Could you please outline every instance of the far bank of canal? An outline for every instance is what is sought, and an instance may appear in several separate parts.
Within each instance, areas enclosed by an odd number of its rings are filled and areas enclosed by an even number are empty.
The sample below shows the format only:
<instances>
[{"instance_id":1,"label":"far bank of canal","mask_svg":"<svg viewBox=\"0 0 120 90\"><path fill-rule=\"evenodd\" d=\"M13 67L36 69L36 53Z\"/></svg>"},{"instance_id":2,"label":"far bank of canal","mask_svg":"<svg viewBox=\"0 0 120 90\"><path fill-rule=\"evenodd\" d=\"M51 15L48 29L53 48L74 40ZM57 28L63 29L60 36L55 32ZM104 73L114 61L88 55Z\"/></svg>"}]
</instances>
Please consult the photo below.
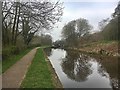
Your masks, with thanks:
<instances>
[{"instance_id":1,"label":"far bank of canal","mask_svg":"<svg viewBox=\"0 0 120 90\"><path fill-rule=\"evenodd\" d=\"M103 57L97 56L99 57L94 57L84 54L80 52L69 50L55 49L47 48L49 49L45 49L45 51L50 61L58 76L64 88L112 88L110 89L118 88L118 58L116 57Z\"/></svg>"}]
</instances>

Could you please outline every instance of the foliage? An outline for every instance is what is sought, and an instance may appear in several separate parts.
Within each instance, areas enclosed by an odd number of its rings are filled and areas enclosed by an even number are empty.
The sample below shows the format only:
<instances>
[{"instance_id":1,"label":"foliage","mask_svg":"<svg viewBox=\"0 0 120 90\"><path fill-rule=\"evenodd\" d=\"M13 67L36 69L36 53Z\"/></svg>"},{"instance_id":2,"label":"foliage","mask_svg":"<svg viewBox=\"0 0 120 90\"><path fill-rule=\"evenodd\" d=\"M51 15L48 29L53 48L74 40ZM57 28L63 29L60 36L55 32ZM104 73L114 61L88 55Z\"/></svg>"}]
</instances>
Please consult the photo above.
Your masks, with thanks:
<instances>
[{"instance_id":1,"label":"foliage","mask_svg":"<svg viewBox=\"0 0 120 90\"><path fill-rule=\"evenodd\" d=\"M77 46L80 38L88 35L90 30L92 29L92 26L87 22L89 21L83 18L79 18L81 19L74 20L70 22L63 27L62 35L65 40L66 41L67 45L72 46Z\"/></svg>"},{"instance_id":2,"label":"foliage","mask_svg":"<svg viewBox=\"0 0 120 90\"><path fill-rule=\"evenodd\" d=\"M40 36L41 40L41 45L47 45L51 46L52 44L52 37L49 35L48 34L44 35L43 34Z\"/></svg>"},{"instance_id":3,"label":"foliage","mask_svg":"<svg viewBox=\"0 0 120 90\"><path fill-rule=\"evenodd\" d=\"M104 40L118 40L118 35L119 37L118 32L118 18L115 18L111 20L105 27L101 33L102 35L103 33Z\"/></svg>"},{"instance_id":4,"label":"foliage","mask_svg":"<svg viewBox=\"0 0 120 90\"><path fill-rule=\"evenodd\" d=\"M69 36L73 36L71 35L75 34L75 20L74 20L72 21L71 21L63 27L62 35L64 39L65 37L65 39L68 38Z\"/></svg>"},{"instance_id":5,"label":"foliage","mask_svg":"<svg viewBox=\"0 0 120 90\"><path fill-rule=\"evenodd\" d=\"M90 34L86 36L80 38L80 45L78 46L82 46L81 45L86 43L86 44L94 42L103 41L111 41L118 40L119 36L119 35L118 31L119 33L118 28L118 17L114 17L116 18L113 18L110 20L106 22L104 22L104 18L99 24L101 23L104 25L100 26L101 28L101 30L92 34Z\"/></svg>"},{"instance_id":6,"label":"foliage","mask_svg":"<svg viewBox=\"0 0 120 90\"><path fill-rule=\"evenodd\" d=\"M4 0L2 3L2 38L3 50L2 57L3 55L3 60L7 59L8 57L14 54L16 55L17 54L27 47L33 47L38 46L42 43L44 43L43 45L51 44L52 40L50 36L44 36L44 42L38 43L35 45L30 45L31 40L32 40L36 33L44 29L47 30L51 29L55 23L59 21L60 17L61 17L63 12L61 11L63 10L62 3L58 1L56 2L52 2L44 0L42 0L38 2L32 1L34 0L29 0L29 2L13 2L13 0Z\"/></svg>"},{"instance_id":7,"label":"foliage","mask_svg":"<svg viewBox=\"0 0 120 90\"><path fill-rule=\"evenodd\" d=\"M53 43L53 47L57 47L55 48L60 47L62 48L65 47L65 41L63 40L58 40L54 42Z\"/></svg>"},{"instance_id":8,"label":"foliage","mask_svg":"<svg viewBox=\"0 0 120 90\"><path fill-rule=\"evenodd\" d=\"M27 46L32 39L35 33L43 29L44 28L48 30L52 28L52 25L59 21L60 18L62 14L63 6L62 8L62 3L58 2L53 2L42 0L38 2L34 2L31 0L28 2L16 2L5 0L2 3L2 24L3 30L2 28L3 36L3 44L6 45L10 43L13 45L17 45L16 44L17 39L20 34L23 35L24 39L24 42Z\"/></svg>"},{"instance_id":9,"label":"foliage","mask_svg":"<svg viewBox=\"0 0 120 90\"><path fill-rule=\"evenodd\" d=\"M31 45L34 46L47 46L45 45L51 46L52 44L52 37L50 35L46 34L44 35L43 33L41 36L35 35L37 36L34 36L31 43L30 42L30 47Z\"/></svg>"},{"instance_id":10,"label":"foliage","mask_svg":"<svg viewBox=\"0 0 120 90\"><path fill-rule=\"evenodd\" d=\"M76 32L79 38L83 36L85 36L89 34L89 32L92 28L93 27L89 24L88 20L87 20L83 18L79 18L81 19L77 19L76 22L77 27Z\"/></svg>"},{"instance_id":11,"label":"foliage","mask_svg":"<svg viewBox=\"0 0 120 90\"><path fill-rule=\"evenodd\" d=\"M108 23L109 22L109 18L105 18L107 19L104 19L98 23L99 29L102 31Z\"/></svg>"},{"instance_id":12,"label":"foliage","mask_svg":"<svg viewBox=\"0 0 120 90\"><path fill-rule=\"evenodd\" d=\"M8 46L10 47L3 48L2 53L2 58L3 60L14 54L18 54L19 53L19 49L15 46Z\"/></svg>"}]
</instances>

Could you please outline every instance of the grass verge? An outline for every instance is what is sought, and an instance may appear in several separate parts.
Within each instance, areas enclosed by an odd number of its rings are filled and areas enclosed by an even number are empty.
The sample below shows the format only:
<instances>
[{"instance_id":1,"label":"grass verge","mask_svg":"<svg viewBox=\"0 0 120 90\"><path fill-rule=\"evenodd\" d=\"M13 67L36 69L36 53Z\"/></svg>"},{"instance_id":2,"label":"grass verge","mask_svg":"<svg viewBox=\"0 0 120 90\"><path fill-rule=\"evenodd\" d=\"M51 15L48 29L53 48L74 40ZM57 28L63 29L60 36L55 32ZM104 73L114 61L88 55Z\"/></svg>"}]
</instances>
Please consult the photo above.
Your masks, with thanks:
<instances>
[{"instance_id":1,"label":"grass verge","mask_svg":"<svg viewBox=\"0 0 120 90\"><path fill-rule=\"evenodd\" d=\"M14 64L19 60L31 50L30 48L26 50L17 55L13 55L7 59L2 61L0 61L1 64L2 62L2 73L3 73L10 67Z\"/></svg>"},{"instance_id":2,"label":"grass verge","mask_svg":"<svg viewBox=\"0 0 120 90\"><path fill-rule=\"evenodd\" d=\"M59 77L58 77L56 72L55 71L55 70L52 65L46 53L47 51L46 52L44 48L43 52L44 52L45 59L46 57L48 67L51 73L52 77L53 84L55 88L62 88L59 90L64 90L63 87L62 83L60 81Z\"/></svg>"},{"instance_id":3,"label":"grass verge","mask_svg":"<svg viewBox=\"0 0 120 90\"><path fill-rule=\"evenodd\" d=\"M30 67L29 68L25 78L24 79L21 85L21 88L54 88L54 85L53 85L51 73L48 68L47 63L45 60L44 54L43 53L42 48L39 48L37 51L37 52L34 58Z\"/></svg>"}]
</instances>

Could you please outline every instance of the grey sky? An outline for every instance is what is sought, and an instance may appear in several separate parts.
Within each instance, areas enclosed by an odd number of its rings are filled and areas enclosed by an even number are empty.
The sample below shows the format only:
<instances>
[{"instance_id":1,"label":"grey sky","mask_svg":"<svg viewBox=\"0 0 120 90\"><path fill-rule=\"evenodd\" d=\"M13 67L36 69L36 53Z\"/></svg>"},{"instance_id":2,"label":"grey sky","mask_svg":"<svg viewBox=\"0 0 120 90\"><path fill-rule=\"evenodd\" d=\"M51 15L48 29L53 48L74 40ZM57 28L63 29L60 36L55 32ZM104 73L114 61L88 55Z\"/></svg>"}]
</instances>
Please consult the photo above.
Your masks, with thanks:
<instances>
[{"instance_id":1,"label":"grey sky","mask_svg":"<svg viewBox=\"0 0 120 90\"><path fill-rule=\"evenodd\" d=\"M58 28L54 28L51 32L52 38L53 36L53 41L60 39L61 39L61 35L62 27L67 23L70 21L75 20L73 19L84 18L90 21L88 22L95 28L91 31L93 32L98 31L98 22L99 22L103 19L110 18L112 13L114 12L115 7L116 7L119 0L103 0L105 1L101 0L68 0L70 1L66 0L68 1L64 2L64 8L65 6L63 13L63 15L60 23L59 21L55 26Z\"/></svg>"}]
</instances>

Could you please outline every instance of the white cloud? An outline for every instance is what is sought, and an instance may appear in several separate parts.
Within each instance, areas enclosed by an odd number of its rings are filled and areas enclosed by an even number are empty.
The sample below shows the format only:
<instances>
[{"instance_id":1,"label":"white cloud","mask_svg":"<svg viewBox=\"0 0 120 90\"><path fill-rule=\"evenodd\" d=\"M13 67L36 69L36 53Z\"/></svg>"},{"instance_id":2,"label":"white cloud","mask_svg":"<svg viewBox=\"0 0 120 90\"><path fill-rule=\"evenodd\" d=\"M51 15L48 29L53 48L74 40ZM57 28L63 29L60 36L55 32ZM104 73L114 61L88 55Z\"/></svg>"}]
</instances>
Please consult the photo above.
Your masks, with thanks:
<instances>
[{"instance_id":1,"label":"white cloud","mask_svg":"<svg viewBox=\"0 0 120 90\"><path fill-rule=\"evenodd\" d=\"M61 22L57 24L58 26L58 28L55 28L52 33L53 39L54 41L58 39L60 39L62 28L64 25L64 24L69 22L70 21L75 20L73 19L83 18L88 19L91 25L92 24L94 26L94 30L92 31L97 30L98 22L102 20L103 19L111 17L112 12L113 13L118 1L119 0L109 0L109 2L115 2L111 5L110 6L108 2L108 4L106 3L102 6L100 5L102 5L101 3L98 7L97 5L92 7L88 6L89 7L80 7L82 6L76 7L71 7L65 6L64 13L62 17L62 22ZM84 0L81 1L86 2L86 0L82 1ZM82 0L78 0L80 1ZM99 1L101 0L97 0ZM71 4L72 6L72 3Z\"/></svg>"},{"instance_id":2,"label":"white cloud","mask_svg":"<svg viewBox=\"0 0 120 90\"><path fill-rule=\"evenodd\" d=\"M97 27L94 28L98 27L96 26L99 21L105 18L106 18L110 17L113 12L114 12L114 8L113 7L109 8L106 8L104 9L100 7L101 8L88 8L82 9L84 8L77 8L79 9L72 11L74 10L66 9L64 10L63 19L63 20L62 24L66 23L72 20L80 18L85 18L89 20L91 24L92 24Z\"/></svg>"}]
</instances>

